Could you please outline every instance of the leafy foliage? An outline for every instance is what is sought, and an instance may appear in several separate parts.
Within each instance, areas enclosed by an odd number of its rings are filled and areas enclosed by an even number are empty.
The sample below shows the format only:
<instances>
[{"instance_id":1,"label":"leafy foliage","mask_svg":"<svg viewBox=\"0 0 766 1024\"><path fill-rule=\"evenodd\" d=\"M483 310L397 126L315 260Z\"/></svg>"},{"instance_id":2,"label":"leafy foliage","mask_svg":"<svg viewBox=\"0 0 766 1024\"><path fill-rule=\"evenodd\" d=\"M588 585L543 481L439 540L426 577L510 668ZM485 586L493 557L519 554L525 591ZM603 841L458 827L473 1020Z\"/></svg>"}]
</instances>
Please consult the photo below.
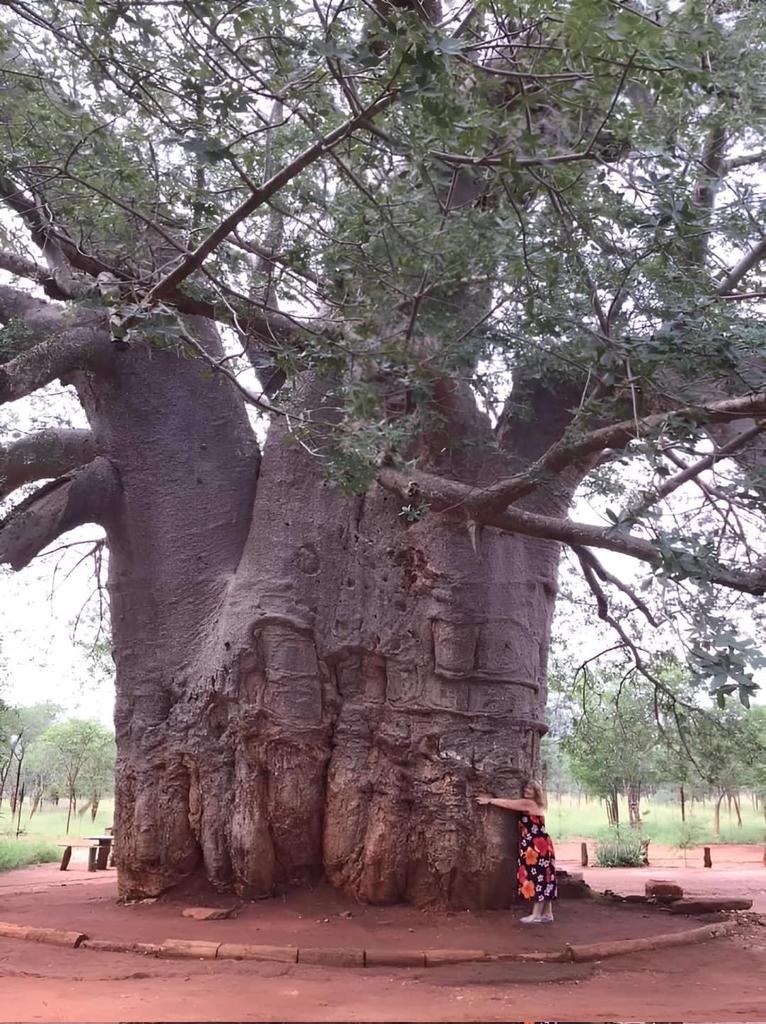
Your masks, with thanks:
<instances>
[{"instance_id":1,"label":"leafy foliage","mask_svg":"<svg viewBox=\"0 0 766 1024\"><path fill-rule=\"evenodd\" d=\"M613 836L599 841L596 845L596 864L600 867L640 867L646 863L646 842L639 833L615 829Z\"/></svg>"},{"instance_id":2,"label":"leafy foliage","mask_svg":"<svg viewBox=\"0 0 766 1024\"><path fill-rule=\"evenodd\" d=\"M605 423L633 422L635 433L597 458L572 461L585 497L597 497L606 534L650 541L652 569L636 585L663 624L675 624L696 676L722 700L733 693L747 705L762 655L737 624L754 610L746 596L733 608L719 584L722 570L758 574L765 555L760 527L766 507L761 438L690 473L682 491L669 484L733 441L728 426L687 412L713 400L763 391L761 236L765 119L762 66L766 21L764 4L664 0L649 7L587 0L476 0L469 12L433 4L263 2L12 0L3 9L0 113L6 140L0 165L5 200L17 213L21 196L49 218L69 268L68 297L78 310L107 311L114 343L127 348L143 339L192 357L183 316L201 310L241 349L210 367L238 384L247 356L261 373L260 392L239 386L243 398L290 421L289 438L321 460L329 478L349 494L368 491L386 458L466 476L502 462L505 435L543 432L555 412L563 443L575 444ZM37 228L28 216L0 231L13 256L28 256ZM636 655L638 629L620 607L625 592L606 587L624 648ZM4 361L31 343L27 326L10 317L0 338ZM404 523L417 522L440 509L424 495L399 505ZM308 378L325 382L322 410L301 406ZM486 417L471 435L454 409L477 405ZM283 381L277 395L265 396L271 378ZM322 159L300 161L318 142ZM668 413L646 426L643 416Z\"/></svg>"}]
</instances>

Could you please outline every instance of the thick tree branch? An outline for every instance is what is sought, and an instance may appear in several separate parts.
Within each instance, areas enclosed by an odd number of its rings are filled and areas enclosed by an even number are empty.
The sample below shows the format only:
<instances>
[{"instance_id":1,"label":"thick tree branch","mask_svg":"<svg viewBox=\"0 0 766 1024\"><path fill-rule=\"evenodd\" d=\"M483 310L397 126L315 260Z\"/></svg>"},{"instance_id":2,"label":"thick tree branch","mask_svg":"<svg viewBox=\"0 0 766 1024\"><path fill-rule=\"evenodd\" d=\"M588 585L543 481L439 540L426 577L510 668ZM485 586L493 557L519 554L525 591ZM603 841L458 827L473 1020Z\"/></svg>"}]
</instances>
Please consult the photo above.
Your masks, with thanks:
<instances>
[{"instance_id":1,"label":"thick tree branch","mask_svg":"<svg viewBox=\"0 0 766 1024\"><path fill-rule=\"evenodd\" d=\"M608 449L620 449L675 420L701 426L738 420L762 417L766 414L766 392L758 392L746 396L725 400L708 405L686 406L651 415L638 420L626 420L589 432L576 441L562 441L554 445L525 472L500 481L476 493L471 507L489 507L500 509L539 488L552 476L588 457Z\"/></svg>"},{"instance_id":2,"label":"thick tree branch","mask_svg":"<svg viewBox=\"0 0 766 1024\"><path fill-rule=\"evenodd\" d=\"M417 502L436 512L451 514L464 520L467 516L479 523L511 533L556 540L571 546L594 547L619 553L658 567L663 561L663 556L659 548L644 538L591 524L581 523L562 517L553 517L512 509L500 510L476 500L483 492L459 482L418 472L403 473L395 469L383 468L378 475L378 483L410 503ZM702 565L691 552L675 551L678 575L706 580L742 592L758 595L766 593L766 571L746 572L709 564Z\"/></svg>"},{"instance_id":3,"label":"thick tree branch","mask_svg":"<svg viewBox=\"0 0 766 1024\"><path fill-rule=\"evenodd\" d=\"M23 437L7 446L0 445L0 500L4 498L23 485L30 482L58 477L92 461L96 453L93 437L89 430L75 429L46 429Z\"/></svg>"},{"instance_id":4,"label":"thick tree branch","mask_svg":"<svg viewBox=\"0 0 766 1024\"><path fill-rule=\"evenodd\" d=\"M696 478L703 472L710 468L717 462L738 452L766 430L766 422L759 422L745 430L726 443L667 479L653 491L646 493L643 499L624 513L625 521L636 520L649 508L675 491L688 481Z\"/></svg>"},{"instance_id":5,"label":"thick tree branch","mask_svg":"<svg viewBox=\"0 0 766 1024\"><path fill-rule=\"evenodd\" d=\"M7 563L15 570L23 568L53 540L72 529L87 523L104 524L116 506L120 492L118 476L111 462L103 457L97 457L84 468L40 488L30 498L18 505L0 525L0 564Z\"/></svg>"}]
</instances>

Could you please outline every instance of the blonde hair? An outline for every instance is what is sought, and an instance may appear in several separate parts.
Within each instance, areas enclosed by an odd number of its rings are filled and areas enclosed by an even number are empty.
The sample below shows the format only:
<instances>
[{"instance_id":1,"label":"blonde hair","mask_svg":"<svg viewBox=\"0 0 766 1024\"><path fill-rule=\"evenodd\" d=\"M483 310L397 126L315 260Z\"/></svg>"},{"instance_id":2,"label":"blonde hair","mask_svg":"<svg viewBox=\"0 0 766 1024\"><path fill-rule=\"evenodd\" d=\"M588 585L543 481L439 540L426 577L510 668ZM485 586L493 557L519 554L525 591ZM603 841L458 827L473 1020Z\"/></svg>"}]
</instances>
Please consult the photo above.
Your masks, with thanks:
<instances>
[{"instance_id":1,"label":"blonde hair","mask_svg":"<svg viewBox=\"0 0 766 1024\"><path fill-rule=\"evenodd\" d=\"M528 779L524 784L522 792L528 788L532 788L534 792L534 799L538 806L544 809L547 807L547 802L544 790L542 785L539 781L532 779Z\"/></svg>"}]
</instances>

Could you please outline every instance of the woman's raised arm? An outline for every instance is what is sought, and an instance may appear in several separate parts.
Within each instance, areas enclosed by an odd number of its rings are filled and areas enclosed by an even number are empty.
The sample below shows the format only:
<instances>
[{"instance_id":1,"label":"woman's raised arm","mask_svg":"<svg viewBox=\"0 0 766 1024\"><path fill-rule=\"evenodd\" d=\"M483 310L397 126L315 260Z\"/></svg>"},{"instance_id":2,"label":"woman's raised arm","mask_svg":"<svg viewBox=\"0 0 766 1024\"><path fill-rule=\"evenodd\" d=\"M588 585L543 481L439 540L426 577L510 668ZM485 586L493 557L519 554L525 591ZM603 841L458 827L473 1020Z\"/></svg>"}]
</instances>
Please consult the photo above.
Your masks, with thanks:
<instances>
[{"instance_id":1,"label":"woman's raised arm","mask_svg":"<svg viewBox=\"0 0 766 1024\"><path fill-rule=\"evenodd\" d=\"M540 809L535 802L527 799L515 799L496 798L484 795L480 795L476 797L478 804L485 805L491 805L512 811L534 814L540 814Z\"/></svg>"}]
</instances>

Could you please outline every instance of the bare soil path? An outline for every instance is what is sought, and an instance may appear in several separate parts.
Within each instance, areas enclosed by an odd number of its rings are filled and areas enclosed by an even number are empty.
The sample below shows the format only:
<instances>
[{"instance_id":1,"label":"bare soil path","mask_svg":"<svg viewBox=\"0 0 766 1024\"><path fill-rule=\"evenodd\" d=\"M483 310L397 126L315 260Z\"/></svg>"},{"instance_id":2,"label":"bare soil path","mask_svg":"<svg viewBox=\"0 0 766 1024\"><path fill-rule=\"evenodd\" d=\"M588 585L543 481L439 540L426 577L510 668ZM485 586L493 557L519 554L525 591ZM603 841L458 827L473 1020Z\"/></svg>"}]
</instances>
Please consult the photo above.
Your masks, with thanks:
<instances>
[{"instance_id":1,"label":"bare soil path","mask_svg":"<svg viewBox=\"0 0 766 1024\"><path fill-rule=\"evenodd\" d=\"M65 949L0 938L0 1021L433 1021L610 1020L751 1021L766 1020L766 928L753 923L743 934L703 944L589 964L495 964L405 969L358 969L230 961L172 961L134 955ZM180 917L181 903L162 903L124 907L115 905L114 872L89 874L78 860L65 875L49 865L0 875L0 919L86 930L96 938L138 938L149 942L171 937L281 944L402 948L444 947L536 950L560 947L565 942L623 938L687 928L695 922L638 907L607 907L579 901L562 901L554 927L528 930L517 924L517 913L433 914L402 907L380 908L357 906L326 889L246 904L232 921L199 922ZM640 892L647 877L685 877L690 892L756 895L748 886L766 885L766 869L736 860L729 869L625 869L606 871L608 889ZM601 884L604 869L587 869L587 880Z\"/></svg>"}]
</instances>

